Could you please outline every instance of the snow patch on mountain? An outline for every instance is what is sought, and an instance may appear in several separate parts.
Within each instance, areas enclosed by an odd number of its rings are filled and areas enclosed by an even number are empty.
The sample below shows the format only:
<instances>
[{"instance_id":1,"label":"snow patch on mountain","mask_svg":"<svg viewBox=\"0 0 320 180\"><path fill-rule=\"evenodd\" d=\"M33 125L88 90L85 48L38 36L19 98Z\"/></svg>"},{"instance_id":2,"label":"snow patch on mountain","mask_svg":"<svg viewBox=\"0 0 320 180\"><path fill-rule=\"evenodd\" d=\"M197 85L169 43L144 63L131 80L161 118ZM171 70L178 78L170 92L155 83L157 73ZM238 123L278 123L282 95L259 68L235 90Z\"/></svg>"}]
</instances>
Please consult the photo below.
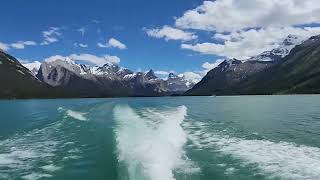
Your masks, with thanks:
<instances>
[{"instance_id":1,"label":"snow patch on mountain","mask_svg":"<svg viewBox=\"0 0 320 180\"><path fill-rule=\"evenodd\" d=\"M28 69L29 69L35 76L40 68L41 64L39 61L34 61L34 62L21 64Z\"/></svg>"},{"instance_id":2,"label":"snow patch on mountain","mask_svg":"<svg viewBox=\"0 0 320 180\"><path fill-rule=\"evenodd\" d=\"M289 34L285 40L276 48L270 51L266 51L261 54L260 55L249 58L248 60L253 61L275 61L285 57L286 56L290 53L290 52L295 46L300 44L307 39L305 36L290 35Z\"/></svg>"}]
</instances>

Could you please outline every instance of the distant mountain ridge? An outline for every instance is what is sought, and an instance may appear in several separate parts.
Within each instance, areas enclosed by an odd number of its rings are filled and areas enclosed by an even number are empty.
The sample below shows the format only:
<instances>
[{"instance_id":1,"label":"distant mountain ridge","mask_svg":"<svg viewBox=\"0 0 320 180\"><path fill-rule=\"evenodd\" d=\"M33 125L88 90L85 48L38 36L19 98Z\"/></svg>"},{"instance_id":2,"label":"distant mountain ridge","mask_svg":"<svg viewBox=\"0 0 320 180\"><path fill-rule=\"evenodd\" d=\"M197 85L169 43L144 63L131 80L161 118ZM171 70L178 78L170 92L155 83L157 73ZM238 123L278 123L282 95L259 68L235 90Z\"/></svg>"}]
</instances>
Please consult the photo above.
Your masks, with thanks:
<instances>
[{"instance_id":1,"label":"distant mountain ridge","mask_svg":"<svg viewBox=\"0 0 320 180\"><path fill-rule=\"evenodd\" d=\"M2 85L0 89L0 98L47 98L70 97L113 97L136 96L153 96L186 95L233 95L256 94L299 94L320 93L320 35L311 37L307 40L303 40L297 36L289 35L278 47L270 51L263 52L259 55L244 60L230 59L225 60L216 67L208 72L198 84L181 75L170 73L166 79L158 78L153 70L146 72L134 72L126 68L120 67L118 64L108 63L102 66L94 66L77 63L69 58L56 57L48 59L42 63L38 62L26 65L28 68L24 67L19 61L4 51L0 50L0 82Z\"/></svg>"},{"instance_id":2,"label":"distant mountain ridge","mask_svg":"<svg viewBox=\"0 0 320 180\"><path fill-rule=\"evenodd\" d=\"M270 51L267 51L257 56L251 58L245 61L234 60L226 60L217 67L208 72L206 76L196 85L185 93L187 95L230 95L253 94L275 94L300 93L320 93L319 84L320 86L320 74L317 73L320 66L320 55L319 50L320 40L319 36L315 36L305 41L304 41L293 35L289 35L279 47Z\"/></svg>"},{"instance_id":3,"label":"distant mountain ridge","mask_svg":"<svg viewBox=\"0 0 320 180\"><path fill-rule=\"evenodd\" d=\"M58 87L64 89L68 92L75 93L82 97L102 97L125 96L160 96L176 94L181 94L183 93L194 85L183 77L180 77L173 82L173 81L169 76L167 80L159 79L151 69L148 73L141 72L134 72L126 68L121 67L116 64L108 63L100 67L74 63L73 59L67 58L63 59L52 59L44 61L41 65L36 76L40 80L48 84L53 87Z\"/></svg>"},{"instance_id":4,"label":"distant mountain ridge","mask_svg":"<svg viewBox=\"0 0 320 180\"><path fill-rule=\"evenodd\" d=\"M37 62L27 64L25 68L19 61L4 51L0 50L0 83L4 85L0 89L0 98L47 98L70 97L112 97L135 96L162 96L182 94L188 89L192 87L194 83L189 81L182 76L170 74L167 79L161 79L156 76L153 70L146 72L134 72L126 68L121 67L116 64L108 63L100 67L82 64L78 64L70 58L51 58L41 63ZM179 78L173 79L169 76L175 76Z\"/></svg>"}]
</instances>

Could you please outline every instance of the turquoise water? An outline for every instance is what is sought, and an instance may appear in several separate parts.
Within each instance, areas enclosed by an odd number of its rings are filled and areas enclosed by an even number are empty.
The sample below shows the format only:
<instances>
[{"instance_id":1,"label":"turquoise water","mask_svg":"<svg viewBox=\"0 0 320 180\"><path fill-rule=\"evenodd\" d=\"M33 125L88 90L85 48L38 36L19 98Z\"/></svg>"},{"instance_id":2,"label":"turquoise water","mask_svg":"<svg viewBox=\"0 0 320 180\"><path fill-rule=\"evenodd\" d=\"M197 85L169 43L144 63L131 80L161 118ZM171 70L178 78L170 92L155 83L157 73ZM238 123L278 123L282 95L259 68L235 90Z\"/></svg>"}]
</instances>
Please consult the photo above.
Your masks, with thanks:
<instances>
[{"instance_id":1,"label":"turquoise water","mask_svg":"<svg viewBox=\"0 0 320 180\"><path fill-rule=\"evenodd\" d=\"M173 97L151 98L87 99L55 100L30 100L0 101L0 179L76 179L145 180L196 180L229 179L320 179L320 96L312 95L308 96L252 96L230 97Z\"/></svg>"}]
</instances>

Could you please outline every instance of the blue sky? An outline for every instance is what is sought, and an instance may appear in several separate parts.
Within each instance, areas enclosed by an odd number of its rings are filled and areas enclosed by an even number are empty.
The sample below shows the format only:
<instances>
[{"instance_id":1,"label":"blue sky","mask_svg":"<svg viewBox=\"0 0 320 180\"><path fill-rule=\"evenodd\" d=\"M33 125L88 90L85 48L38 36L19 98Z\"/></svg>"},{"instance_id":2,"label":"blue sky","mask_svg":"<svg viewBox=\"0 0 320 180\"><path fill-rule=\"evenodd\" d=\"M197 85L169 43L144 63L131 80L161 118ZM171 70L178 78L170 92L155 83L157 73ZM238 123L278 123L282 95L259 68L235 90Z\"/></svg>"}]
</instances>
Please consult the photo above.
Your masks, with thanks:
<instances>
[{"instance_id":1,"label":"blue sky","mask_svg":"<svg viewBox=\"0 0 320 180\"><path fill-rule=\"evenodd\" d=\"M51 27L60 27L62 35L57 42L44 46L39 45L35 46L28 46L24 49L10 49L9 52L18 58L30 60L36 60L40 61L50 56L59 54L64 56L75 53L88 53L98 55L102 55L106 54L118 56L121 60L120 64L131 69L136 70L140 69L145 70L152 68L158 70L173 70L178 72L200 70L201 64L214 58L211 56L205 55L201 55L188 51L180 51L180 42L176 41L167 42L161 39L151 38L147 36L143 28L149 28L161 26L164 24L172 24L174 21L174 16L181 16L184 11L190 8L200 5L202 1L158 1L154 0L126 1L111 1L101 0L79 1L61 1L48 0L44 1L32 0L25 1L21 0L10 0L2 3L1 17L0 42L9 43L20 41L34 41L40 44L43 40L41 32L47 30ZM127 46L127 50L122 50L115 48L100 48L96 46L98 42L105 42L110 38L114 38L122 42ZM73 43L84 43L88 45L88 48L75 47ZM85 27L86 31L83 36L77 29Z\"/></svg>"},{"instance_id":2,"label":"blue sky","mask_svg":"<svg viewBox=\"0 0 320 180\"><path fill-rule=\"evenodd\" d=\"M213 68L224 58L230 58L245 59L276 47L291 33L306 38L312 35L320 34L320 4L318 0L295 1L291 0L278 1L274 0L221 0L211 1L189 0L146 0L128 1L106 0L27 0L11 0L1 2L1 11L0 46L19 59L31 61L42 61L48 57L57 55L64 56L86 54L98 57L116 57L120 59L120 65L133 70L140 70L145 71L151 68L160 71L174 71L178 73L189 72L197 73L203 76L208 70ZM120 48L116 45L107 44L111 38L127 48ZM45 43L45 33L51 33L48 37L53 42ZM104 48L97 46L98 43L104 44ZM79 47L80 43L88 47ZM79 29L86 29L83 34ZM26 43L22 48L21 44Z\"/></svg>"}]
</instances>

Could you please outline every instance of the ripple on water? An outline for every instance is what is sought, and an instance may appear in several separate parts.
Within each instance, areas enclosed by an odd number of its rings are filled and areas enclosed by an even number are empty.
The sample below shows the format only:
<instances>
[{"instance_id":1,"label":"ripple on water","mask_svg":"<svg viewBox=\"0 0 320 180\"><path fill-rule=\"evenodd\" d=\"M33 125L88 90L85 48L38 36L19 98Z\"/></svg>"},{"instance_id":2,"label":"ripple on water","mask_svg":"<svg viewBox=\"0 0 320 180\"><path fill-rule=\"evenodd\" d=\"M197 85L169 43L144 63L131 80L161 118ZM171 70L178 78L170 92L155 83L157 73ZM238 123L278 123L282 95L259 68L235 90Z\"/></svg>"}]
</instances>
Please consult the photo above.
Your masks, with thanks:
<instances>
[{"instance_id":1,"label":"ripple on water","mask_svg":"<svg viewBox=\"0 0 320 180\"><path fill-rule=\"evenodd\" d=\"M294 144L295 143L281 142L274 142L267 140L263 140L251 139L251 140L229 136L222 133L214 132L212 127L200 126L196 123L187 122L183 124L188 133L188 137L192 140L194 147L210 151L210 150L214 150L213 152L229 155L236 159L239 159L243 165L253 165L264 174L272 178L295 179L320 179L320 148ZM233 174L237 169L227 167L225 173L227 175Z\"/></svg>"},{"instance_id":2,"label":"ripple on water","mask_svg":"<svg viewBox=\"0 0 320 180\"><path fill-rule=\"evenodd\" d=\"M55 172L60 170L63 168L65 161L79 159L82 153L81 149L75 148L77 136L74 132L75 130L68 121L61 119L53 123L49 124L45 127L37 129L34 129L28 132L16 134L6 139L0 141L0 179L13 179L17 178L28 179L35 179L48 178L53 176Z\"/></svg>"}]
</instances>

